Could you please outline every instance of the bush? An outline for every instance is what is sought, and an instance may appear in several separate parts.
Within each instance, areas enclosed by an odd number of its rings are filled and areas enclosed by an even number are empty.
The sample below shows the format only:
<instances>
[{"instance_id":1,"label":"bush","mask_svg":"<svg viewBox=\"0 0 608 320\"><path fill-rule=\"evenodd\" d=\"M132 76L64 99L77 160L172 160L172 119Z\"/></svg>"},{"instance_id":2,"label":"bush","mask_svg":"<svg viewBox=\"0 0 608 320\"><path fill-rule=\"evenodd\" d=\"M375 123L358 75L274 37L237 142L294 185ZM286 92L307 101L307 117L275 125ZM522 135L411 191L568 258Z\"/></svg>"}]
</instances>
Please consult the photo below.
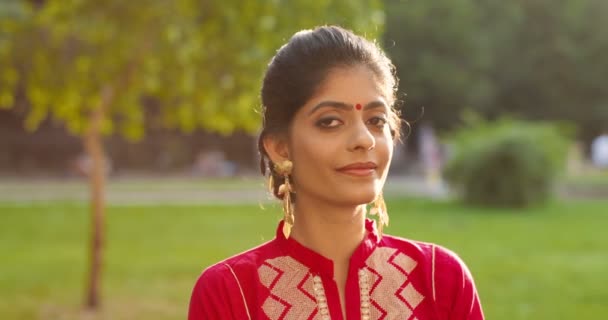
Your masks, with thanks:
<instances>
[{"instance_id":1,"label":"bush","mask_svg":"<svg viewBox=\"0 0 608 320\"><path fill-rule=\"evenodd\" d=\"M445 139L452 153L446 165L444 174L449 184L456 189L466 203L477 205L500 207L524 207L542 203L550 197L553 189L553 182L564 166L568 147L567 130L557 124L545 123L532 123L505 118L492 122L482 120L473 115L468 115L465 126Z\"/></svg>"}]
</instances>

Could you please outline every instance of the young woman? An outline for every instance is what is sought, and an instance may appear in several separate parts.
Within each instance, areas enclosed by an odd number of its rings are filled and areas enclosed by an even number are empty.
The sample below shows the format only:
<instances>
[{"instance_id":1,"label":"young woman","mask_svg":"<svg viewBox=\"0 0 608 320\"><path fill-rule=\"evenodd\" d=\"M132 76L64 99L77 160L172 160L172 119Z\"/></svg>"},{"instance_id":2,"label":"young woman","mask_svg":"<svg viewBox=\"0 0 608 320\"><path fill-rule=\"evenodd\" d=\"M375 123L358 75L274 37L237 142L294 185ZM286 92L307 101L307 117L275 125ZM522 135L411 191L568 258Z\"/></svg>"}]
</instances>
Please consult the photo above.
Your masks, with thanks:
<instances>
[{"instance_id":1,"label":"young woman","mask_svg":"<svg viewBox=\"0 0 608 320\"><path fill-rule=\"evenodd\" d=\"M382 234L382 227L389 222L382 194L395 142L400 137L400 120L393 107L397 82L392 63L375 44L340 27L329 26L298 32L277 53L268 66L261 91L263 110L263 129L259 139L262 173L270 175L270 187L275 196L282 201L285 217L279 224L275 239L210 267L203 272L193 290L189 312L189 320L210 319L430 319L472 320L484 319L472 277L463 262L453 252L434 244L414 241ZM368 203L371 208L370 213L378 216L378 225L366 217Z\"/></svg>"}]
</instances>

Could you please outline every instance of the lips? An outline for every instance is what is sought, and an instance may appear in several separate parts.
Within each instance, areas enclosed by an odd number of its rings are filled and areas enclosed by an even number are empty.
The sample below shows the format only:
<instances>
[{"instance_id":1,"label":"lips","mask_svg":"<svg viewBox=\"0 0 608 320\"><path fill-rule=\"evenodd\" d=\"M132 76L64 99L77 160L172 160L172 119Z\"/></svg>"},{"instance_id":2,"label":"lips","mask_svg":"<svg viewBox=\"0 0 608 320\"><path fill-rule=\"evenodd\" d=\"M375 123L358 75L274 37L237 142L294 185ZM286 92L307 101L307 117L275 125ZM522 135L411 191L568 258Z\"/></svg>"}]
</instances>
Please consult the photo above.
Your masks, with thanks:
<instances>
[{"instance_id":1,"label":"lips","mask_svg":"<svg viewBox=\"0 0 608 320\"><path fill-rule=\"evenodd\" d=\"M367 176L372 175L375 171L377 167L376 163L370 162L357 162L338 168L337 171L350 175L355 176Z\"/></svg>"}]
</instances>

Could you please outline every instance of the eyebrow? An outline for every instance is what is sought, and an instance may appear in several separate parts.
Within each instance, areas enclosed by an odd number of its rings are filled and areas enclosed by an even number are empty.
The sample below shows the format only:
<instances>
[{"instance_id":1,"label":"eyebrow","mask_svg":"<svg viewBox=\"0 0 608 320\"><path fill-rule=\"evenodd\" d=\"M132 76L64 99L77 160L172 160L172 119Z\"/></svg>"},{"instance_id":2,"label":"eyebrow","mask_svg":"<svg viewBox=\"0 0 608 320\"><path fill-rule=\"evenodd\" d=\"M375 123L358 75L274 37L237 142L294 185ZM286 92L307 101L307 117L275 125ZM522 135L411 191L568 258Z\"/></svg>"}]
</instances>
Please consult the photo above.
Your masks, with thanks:
<instances>
[{"instance_id":1,"label":"eyebrow","mask_svg":"<svg viewBox=\"0 0 608 320\"><path fill-rule=\"evenodd\" d=\"M322 101L312 108L312 109L308 114L310 115L322 108L328 108L326 107L348 110L354 109L354 106L351 104L335 101ZM363 110L366 110L383 107L386 108L386 104L382 101L378 100L373 101L368 103L363 107Z\"/></svg>"}]
</instances>

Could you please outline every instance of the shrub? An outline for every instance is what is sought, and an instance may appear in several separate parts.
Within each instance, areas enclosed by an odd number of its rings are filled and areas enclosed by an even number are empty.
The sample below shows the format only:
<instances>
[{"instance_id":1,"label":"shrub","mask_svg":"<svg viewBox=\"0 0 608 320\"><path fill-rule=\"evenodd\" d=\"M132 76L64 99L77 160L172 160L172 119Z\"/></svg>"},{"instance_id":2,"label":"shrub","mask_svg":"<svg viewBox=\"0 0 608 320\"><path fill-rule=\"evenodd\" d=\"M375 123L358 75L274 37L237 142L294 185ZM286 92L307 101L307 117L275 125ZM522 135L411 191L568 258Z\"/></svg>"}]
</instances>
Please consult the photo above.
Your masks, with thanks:
<instances>
[{"instance_id":1,"label":"shrub","mask_svg":"<svg viewBox=\"0 0 608 320\"><path fill-rule=\"evenodd\" d=\"M523 207L542 203L550 197L553 189L553 182L564 166L568 147L567 128L551 123L535 123L503 118L493 122L482 120L474 115L468 115L465 121L466 126L458 130L445 139L450 148L451 154L445 168L445 176L449 184L453 187L467 204L500 207Z\"/></svg>"}]
</instances>

